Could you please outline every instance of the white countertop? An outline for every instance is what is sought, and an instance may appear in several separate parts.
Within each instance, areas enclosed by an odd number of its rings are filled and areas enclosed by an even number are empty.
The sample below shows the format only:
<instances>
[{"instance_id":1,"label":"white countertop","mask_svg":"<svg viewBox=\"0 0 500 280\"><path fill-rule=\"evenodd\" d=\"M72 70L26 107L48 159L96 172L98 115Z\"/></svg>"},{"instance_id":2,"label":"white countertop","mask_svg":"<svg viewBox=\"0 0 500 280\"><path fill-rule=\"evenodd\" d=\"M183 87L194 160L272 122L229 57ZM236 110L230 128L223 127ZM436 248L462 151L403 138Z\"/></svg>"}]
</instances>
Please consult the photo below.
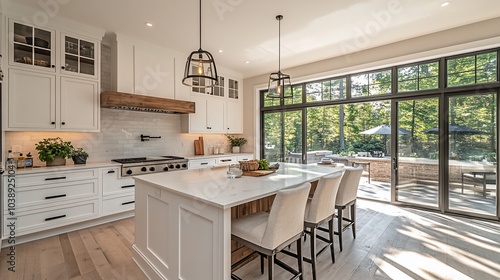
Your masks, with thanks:
<instances>
[{"instance_id":1,"label":"white countertop","mask_svg":"<svg viewBox=\"0 0 500 280\"><path fill-rule=\"evenodd\" d=\"M280 168L276 173L259 177L244 176L234 179L228 179L226 173L229 168L223 167L187 170L172 172L166 172L139 176L135 176L136 182L136 186L141 187L137 183L142 181L192 198L200 202L202 201L224 209L271 195L282 189L296 186L306 182L314 181L325 175L339 172L343 172L343 168L322 167L320 166L285 163L280 163Z\"/></svg>"},{"instance_id":2,"label":"white countertop","mask_svg":"<svg viewBox=\"0 0 500 280\"><path fill-rule=\"evenodd\" d=\"M21 168L16 169L16 175L29 174L33 174L47 172L69 171L83 169L95 168L112 167L121 166L121 164L109 161L110 162L101 162L82 164L68 164L61 166L41 166L37 167ZM3 175L5 176L8 175L6 171Z\"/></svg>"}]
</instances>

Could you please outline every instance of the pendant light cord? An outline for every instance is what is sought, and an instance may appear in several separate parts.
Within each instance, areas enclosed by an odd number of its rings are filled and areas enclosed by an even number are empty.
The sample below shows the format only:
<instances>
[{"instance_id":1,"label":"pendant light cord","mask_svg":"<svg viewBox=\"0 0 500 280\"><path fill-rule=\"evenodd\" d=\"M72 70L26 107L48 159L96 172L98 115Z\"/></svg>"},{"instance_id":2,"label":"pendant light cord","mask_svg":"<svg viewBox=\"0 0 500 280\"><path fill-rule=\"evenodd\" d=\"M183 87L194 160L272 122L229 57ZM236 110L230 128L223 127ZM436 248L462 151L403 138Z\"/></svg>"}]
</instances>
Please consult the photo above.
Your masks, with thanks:
<instances>
[{"instance_id":1,"label":"pendant light cord","mask_svg":"<svg viewBox=\"0 0 500 280\"><path fill-rule=\"evenodd\" d=\"M199 39L200 45L199 43L199 48L201 51L201 44L202 36L201 38L202 30L202 22L201 24L202 20L201 5L201 0L199 0L199 28L200 32L199 35Z\"/></svg>"},{"instance_id":2,"label":"pendant light cord","mask_svg":"<svg viewBox=\"0 0 500 280\"><path fill-rule=\"evenodd\" d=\"M281 73L280 68L280 55L281 49L280 44L281 38L280 40L281 36L280 33L281 19L284 18L280 15L278 15L277 18L279 22L279 62L278 73Z\"/></svg>"}]
</instances>

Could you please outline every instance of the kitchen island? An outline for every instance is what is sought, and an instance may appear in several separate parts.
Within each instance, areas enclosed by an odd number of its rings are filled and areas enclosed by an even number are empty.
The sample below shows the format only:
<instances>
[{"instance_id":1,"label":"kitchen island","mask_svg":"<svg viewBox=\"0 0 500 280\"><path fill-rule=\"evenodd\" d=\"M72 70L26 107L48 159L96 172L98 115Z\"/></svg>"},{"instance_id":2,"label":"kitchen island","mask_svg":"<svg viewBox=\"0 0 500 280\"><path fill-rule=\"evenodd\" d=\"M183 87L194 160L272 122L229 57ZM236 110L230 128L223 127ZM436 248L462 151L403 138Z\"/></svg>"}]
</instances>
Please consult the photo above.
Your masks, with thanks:
<instances>
[{"instance_id":1,"label":"kitchen island","mask_svg":"<svg viewBox=\"0 0 500 280\"><path fill-rule=\"evenodd\" d=\"M186 280L205 279L230 279L231 265L231 207L272 195L281 189L295 187L303 183L315 181L325 175L341 172L344 169L300 164L281 163L280 169L276 173L260 177L247 177L228 179L226 174L227 168L200 169L160 173L135 177L136 181L136 212L135 216L136 222L135 243L133 247L133 258L150 279L182 279Z\"/></svg>"}]
</instances>

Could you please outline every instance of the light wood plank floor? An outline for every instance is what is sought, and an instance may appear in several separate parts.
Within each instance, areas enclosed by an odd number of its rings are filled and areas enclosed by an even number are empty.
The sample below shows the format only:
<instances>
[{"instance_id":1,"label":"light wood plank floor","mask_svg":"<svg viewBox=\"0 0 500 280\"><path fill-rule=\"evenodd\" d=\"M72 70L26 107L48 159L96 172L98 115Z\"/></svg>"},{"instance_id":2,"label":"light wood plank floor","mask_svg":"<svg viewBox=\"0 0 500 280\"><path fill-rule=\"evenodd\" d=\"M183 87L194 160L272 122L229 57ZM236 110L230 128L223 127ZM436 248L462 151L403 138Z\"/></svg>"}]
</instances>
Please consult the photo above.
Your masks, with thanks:
<instances>
[{"instance_id":1,"label":"light wood plank floor","mask_svg":"<svg viewBox=\"0 0 500 280\"><path fill-rule=\"evenodd\" d=\"M318 258L318 279L482 279L500 279L500 223L484 221L445 215L362 200L358 200L357 238L353 239L350 229L345 232L343 252L339 252L337 238L335 243L336 263L332 265L328 252ZM16 246L16 273L8 271L7 252L6 248L2 249L0 259L0 279L146 279L131 257L131 246L134 241L134 220L131 218L32 242ZM258 260L254 260L234 273L244 279L267 279L266 274L261 275ZM276 267L276 279L290 279L288 272ZM297 261L281 254L277 257L294 266ZM310 265L304 263L305 279L311 279ZM307 256L309 251L308 241L304 249Z\"/></svg>"}]
</instances>

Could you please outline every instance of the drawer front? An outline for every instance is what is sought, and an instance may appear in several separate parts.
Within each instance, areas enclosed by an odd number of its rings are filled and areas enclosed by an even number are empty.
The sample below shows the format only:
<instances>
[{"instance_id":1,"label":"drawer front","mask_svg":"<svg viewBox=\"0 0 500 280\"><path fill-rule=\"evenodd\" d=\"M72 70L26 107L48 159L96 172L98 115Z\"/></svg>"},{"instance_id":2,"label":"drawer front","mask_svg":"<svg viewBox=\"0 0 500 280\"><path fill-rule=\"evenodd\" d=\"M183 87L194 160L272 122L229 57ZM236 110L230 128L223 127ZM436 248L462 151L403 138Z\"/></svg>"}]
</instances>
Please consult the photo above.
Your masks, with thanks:
<instances>
[{"instance_id":1,"label":"drawer front","mask_svg":"<svg viewBox=\"0 0 500 280\"><path fill-rule=\"evenodd\" d=\"M131 195L127 196L109 199L103 199L103 204L102 209L103 215L106 215L118 213L135 209L135 197L134 195Z\"/></svg>"},{"instance_id":2,"label":"drawer front","mask_svg":"<svg viewBox=\"0 0 500 280\"><path fill-rule=\"evenodd\" d=\"M82 202L74 203L30 211L20 212L16 214L17 220L15 220L16 225L15 230L16 235L28 234L34 232L46 230L90 219L96 218L99 213L99 199ZM10 232L10 228L9 226L12 220L8 220L9 214L5 213L4 217L4 236L8 236Z\"/></svg>"},{"instance_id":3,"label":"drawer front","mask_svg":"<svg viewBox=\"0 0 500 280\"><path fill-rule=\"evenodd\" d=\"M216 165L216 159L214 158L209 158L205 159L201 159L189 160L189 169L194 169L203 168L212 167Z\"/></svg>"},{"instance_id":4,"label":"drawer front","mask_svg":"<svg viewBox=\"0 0 500 280\"><path fill-rule=\"evenodd\" d=\"M237 156L237 161L245 161L252 160L254 159L253 155L246 155L244 156Z\"/></svg>"},{"instance_id":5,"label":"drawer front","mask_svg":"<svg viewBox=\"0 0 500 280\"><path fill-rule=\"evenodd\" d=\"M232 156L230 157L225 157L217 158L217 165L228 165L236 163L238 163L238 161L236 157Z\"/></svg>"},{"instance_id":6,"label":"drawer front","mask_svg":"<svg viewBox=\"0 0 500 280\"><path fill-rule=\"evenodd\" d=\"M57 171L37 174L21 175L16 175L16 188L19 187L32 186L52 184L66 182L98 178L97 169L85 169L87 170L69 171L59 172Z\"/></svg>"},{"instance_id":7,"label":"drawer front","mask_svg":"<svg viewBox=\"0 0 500 280\"><path fill-rule=\"evenodd\" d=\"M133 193L135 189L135 180L132 178L119 178L118 168L113 168L109 169L105 169L101 170L102 174L103 196L120 194Z\"/></svg>"},{"instance_id":8,"label":"drawer front","mask_svg":"<svg viewBox=\"0 0 500 280\"><path fill-rule=\"evenodd\" d=\"M50 203L54 203L61 202L73 199L81 199L95 197L99 196L98 187L98 182L97 178L92 180L87 180L79 182L55 184L41 187L27 187L16 189L16 207L18 208L40 205L46 205ZM7 210L5 204L3 210ZM4 193L8 190L4 189Z\"/></svg>"}]
</instances>

